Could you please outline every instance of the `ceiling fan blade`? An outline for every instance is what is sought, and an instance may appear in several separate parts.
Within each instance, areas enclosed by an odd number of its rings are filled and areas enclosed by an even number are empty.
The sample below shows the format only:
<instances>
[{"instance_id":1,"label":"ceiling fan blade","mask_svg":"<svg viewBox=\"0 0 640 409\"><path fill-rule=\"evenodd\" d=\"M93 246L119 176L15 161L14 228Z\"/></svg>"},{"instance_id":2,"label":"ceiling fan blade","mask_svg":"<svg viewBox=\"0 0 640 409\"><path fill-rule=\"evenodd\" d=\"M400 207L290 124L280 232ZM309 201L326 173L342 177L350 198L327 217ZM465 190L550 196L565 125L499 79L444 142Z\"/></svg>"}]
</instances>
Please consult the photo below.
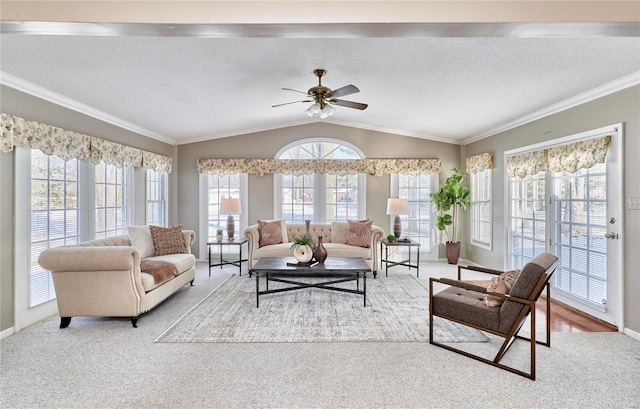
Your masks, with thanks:
<instances>
[{"instance_id":1,"label":"ceiling fan blade","mask_svg":"<svg viewBox=\"0 0 640 409\"><path fill-rule=\"evenodd\" d=\"M366 109L368 106L368 104L361 103L343 100L336 99L332 99L328 101L329 103L336 105L351 108L362 110Z\"/></svg>"},{"instance_id":2,"label":"ceiling fan blade","mask_svg":"<svg viewBox=\"0 0 640 409\"><path fill-rule=\"evenodd\" d=\"M328 98L332 98L345 96L360 92L360 91L356 86L352 85L348 85L337 89L330 92L325 96Z\"/></svg>"},{"instance_id":3,"label":"ceiling fan blade","mask_svg":"<svg viewBox=\"0 0 640 409\"><path fill-rule=\"evenodd\" d=\"M308 102L314 102L311 100L300 100L302 101L297 101L284 103L280 104L272 105L272 107L277 107L292 104Z\"/></svg>"},{"instance_id":4,"label":"ceiling fan blade","mask_svg":"<svg viewBox=\"0 0 640 409\"><path fill-rule=\"evenodd\" d=\"M293 91L293 92L302 93L300 94L308 95L308 93L306 92L301 91L289 88L282 88L282 90Z\"/></svg>"}]
</instances>

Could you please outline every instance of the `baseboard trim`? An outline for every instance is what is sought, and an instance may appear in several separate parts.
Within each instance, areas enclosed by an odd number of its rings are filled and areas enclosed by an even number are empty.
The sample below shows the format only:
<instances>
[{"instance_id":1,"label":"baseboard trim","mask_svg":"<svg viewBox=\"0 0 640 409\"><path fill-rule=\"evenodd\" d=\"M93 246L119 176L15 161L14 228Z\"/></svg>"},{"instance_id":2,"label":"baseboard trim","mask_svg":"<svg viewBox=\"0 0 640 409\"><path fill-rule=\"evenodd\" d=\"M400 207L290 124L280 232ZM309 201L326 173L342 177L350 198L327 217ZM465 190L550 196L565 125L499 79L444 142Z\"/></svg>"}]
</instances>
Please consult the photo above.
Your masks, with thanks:
<instances>
[{"instance_id":1,"label":"baseboard trim","mask_svg":"<svg viewBox=\"0 0 640 409\"><path fill-rule=\"evenodd\" d=\"M632 330L628 328L624 328L624 333L634 339L640 341L640 333Z\"/></svg>"},{"instance_id":2,"label":"baseboard trim","mask_svg":"<svg viewBox=\"0 0 640 409\"><path fill-rule=\"evenodd\" d=\"M10 327L0 332L0 339L3 339L15 333L15 331L14 327Z\"/></svg>"}]
</instances>

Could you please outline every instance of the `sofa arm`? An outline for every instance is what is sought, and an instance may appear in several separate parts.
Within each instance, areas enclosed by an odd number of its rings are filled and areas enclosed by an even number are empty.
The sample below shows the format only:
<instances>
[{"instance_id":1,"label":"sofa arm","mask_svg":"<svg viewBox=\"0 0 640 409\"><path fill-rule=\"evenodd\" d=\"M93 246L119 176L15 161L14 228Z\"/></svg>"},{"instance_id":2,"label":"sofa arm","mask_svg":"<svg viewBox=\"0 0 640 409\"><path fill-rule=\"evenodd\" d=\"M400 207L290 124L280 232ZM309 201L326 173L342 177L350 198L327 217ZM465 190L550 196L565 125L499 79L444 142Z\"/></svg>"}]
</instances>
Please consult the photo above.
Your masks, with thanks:
<instances>
[{"instance_id":1,"label":"sofa arm","mask_svg":"<svg viewBox=\"0 0 640 409\"><path fill-rule=\"evenodd\" d=\"M379 257L378 250L379 244L385 235L384 231L380 226L372 225L371 243L370 244L371 249L372 269L375 273L377 270L379 263Z\"/></svg>"},{"instance_id":2,"label":"sofa arm","mask_svg":"<svg viewBox=\"0 0 640 409\"><path fill-rule=\"evenodd\" d=\"M254 264L254 256L255 252L259 247L259 236L258 223L253 225L249 226L243 231L243 235L248 241L248 270L252 269Z\"/></svg>"},{"instance_id":3,"label":"sofa arm","mask_svg":"<svg viewBox=\"0 0 640 409\"><path fill-rule=\"evenodd\" d=\"M98 246L96 247L60 247L47 249L40 253L38 262L42 268L51 271L114 271L133 270L140 265L140 259L138 251L134 246Z\"/></svg>"},{"instance_id":4,"label":"sofa arm","mask_svg":"<svg viewBox=\"0 0 640 409\"><path fill-rule=\"evenodd\" d=\"M187 253L191 254L191 246L195 243L196 239L195 231L191 230L183 230L184 241L185 241L187 249Z\"/></svg>"}]
</instances>

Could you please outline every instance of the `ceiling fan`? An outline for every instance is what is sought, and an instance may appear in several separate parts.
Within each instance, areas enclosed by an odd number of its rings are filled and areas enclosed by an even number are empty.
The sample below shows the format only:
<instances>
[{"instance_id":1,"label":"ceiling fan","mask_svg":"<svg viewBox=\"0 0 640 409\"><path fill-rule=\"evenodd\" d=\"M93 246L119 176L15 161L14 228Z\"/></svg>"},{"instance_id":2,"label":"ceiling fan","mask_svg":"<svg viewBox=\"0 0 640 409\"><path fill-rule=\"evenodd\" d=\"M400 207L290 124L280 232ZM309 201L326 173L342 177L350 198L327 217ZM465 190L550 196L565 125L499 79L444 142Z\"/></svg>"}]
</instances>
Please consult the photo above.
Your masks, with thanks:
<instances>
[{"instance_id":1,"label":"ceiling fan","mask_svg":"<svg viewBox=\"0 0 640 409\"><path fill-rule=\"evenodd\" d=\"M334 90L322 85L321 81L322 77L326 74L326 70L322 69L317 69L313 72L318 78L318 85L311 88L305 93L305 92L289 88L281 88L284 90L297 92L306 95L309 99L273 105L272 107L277 107L297 103L314 102L305 112L310 117L315 117L326 118L335 112L334 105L363 110L367 108L369 104L366 104L338 99L336 98L361 92L355 85L348 85Z\"/></svg>"}]
</instances>

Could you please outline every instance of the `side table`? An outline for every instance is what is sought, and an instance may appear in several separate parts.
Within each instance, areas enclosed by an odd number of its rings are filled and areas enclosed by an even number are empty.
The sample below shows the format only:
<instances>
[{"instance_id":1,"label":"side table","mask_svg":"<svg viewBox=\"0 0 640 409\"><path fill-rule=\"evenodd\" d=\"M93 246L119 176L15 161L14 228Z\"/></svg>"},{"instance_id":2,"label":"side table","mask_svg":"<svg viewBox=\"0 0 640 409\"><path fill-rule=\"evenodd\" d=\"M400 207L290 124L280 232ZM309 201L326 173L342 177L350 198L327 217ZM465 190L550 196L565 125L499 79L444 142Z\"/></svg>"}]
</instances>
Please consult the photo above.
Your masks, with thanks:
<instances>
[{"instance_id":1,"label":"side table","mask_svg":"<svg viewBox=\"0 0 640 409\"><path fill-rule=\"evenodd\" d=\"M381 261L381 269L385 264L385 276L388 276L388 271L389 267L398 266L398 265L405 266L416 269L417 277L419 277L419 258L420 250L419 252L420 243L410 239L392 242L385 238L381 241L380 247ZM389 247L408 247L409 254L408 255L408 259L399 261L394 261L389 259ZM417 247L415 264L411 264L411 257L412 247ZM383 253L383 245L385 250Z\"/></svg>"},{"instance_id":2,"label":"side table","mask_svg":"<svg viewBox=\"0 0 640 409\"><path fill-rule=\"evenodd\" d=\"M224 240L219 242L215 241L207 242L208 249L209 271L209 276L211 276L211 267L220 266L221 269L223 265L233 265L239 267L239 274L241 277L241 267L242 263L248 260L242 258L242 248L245 243L249 243L247 239L242 238L232 241ZM237 260L225 260L223 257L223 246L238 246L238 256ZM212 247L218 246L220 255L219 262L212 262Z\"/></svg>"}]
</instances>

